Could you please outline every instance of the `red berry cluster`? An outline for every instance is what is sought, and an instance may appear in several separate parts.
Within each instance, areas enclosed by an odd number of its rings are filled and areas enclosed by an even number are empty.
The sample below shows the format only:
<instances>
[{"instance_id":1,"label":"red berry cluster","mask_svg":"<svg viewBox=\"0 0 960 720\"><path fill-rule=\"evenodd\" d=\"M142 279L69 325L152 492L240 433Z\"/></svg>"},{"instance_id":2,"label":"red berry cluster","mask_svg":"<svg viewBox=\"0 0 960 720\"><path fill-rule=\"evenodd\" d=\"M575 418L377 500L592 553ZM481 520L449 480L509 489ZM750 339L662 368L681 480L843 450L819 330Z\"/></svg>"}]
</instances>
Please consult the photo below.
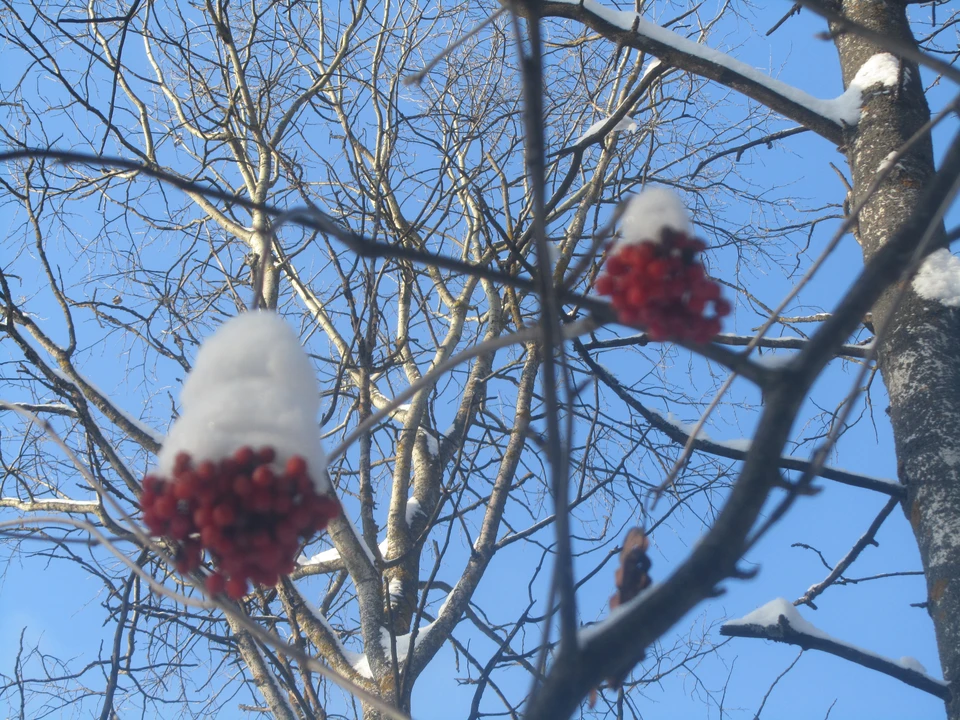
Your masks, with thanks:
<instances>
[{"instance_id":1,"label":"red berry cluster","mask_svg":"<svg viewBox=\"0 0 960 720\"><path fill-rule=\"evenodd\" d=\"M301 539L309 539L341 511L336 498L317 494L303 457L291 456L280 473L273 468L276 454L273 448L265 447L257 451L245 446L237 450L233 456L218 462L202 461L195 466L188 453L178 453L174 464L173 479L165 479L152 475L145 476L140 502L144 523L154 536L166 535L179 545L176 561L177 570L184 574L198 570L204 549L208 552L215 570L206 579L206 589L211 595L225 592L231 599L239 599L248 593L248 581L264 586L275 586L279 576L293 572Z\"/></svg>"},{"instance_id":2,"label":"red berry cluster","mask_svg":"<svg viewBox=\"0 0 960 720\"><path fill-rule=\"evenodd\" d=\"M606 261L605 272L597 280L596 289L599 294L610 296L621 323L645 327L651 338L658 341L670 339L700 343L708 342L720 331L721 319L732 311L729 302L720 297L720 286L707 276L697 256L706 246L702 241L670 228L663 228L660 243L646 242L614 246ZM705 314L712 304L712 315Z\"/></svg>"}]
</instances>

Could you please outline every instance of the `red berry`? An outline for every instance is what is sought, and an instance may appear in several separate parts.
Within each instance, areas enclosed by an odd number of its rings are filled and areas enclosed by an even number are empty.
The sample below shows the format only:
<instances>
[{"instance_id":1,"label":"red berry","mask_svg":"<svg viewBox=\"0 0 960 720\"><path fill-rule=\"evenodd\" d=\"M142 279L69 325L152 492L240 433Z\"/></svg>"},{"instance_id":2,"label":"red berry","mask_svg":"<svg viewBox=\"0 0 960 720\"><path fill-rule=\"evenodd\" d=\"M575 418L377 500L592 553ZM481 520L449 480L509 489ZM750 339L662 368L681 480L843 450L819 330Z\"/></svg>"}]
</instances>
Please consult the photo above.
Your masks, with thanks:
<instances>
[{"instance_id":1,"label":"red berry","mask_svg":"<svg viewBox=\"0 0 960 720\"><path fill-rule=\"evenodd\" d=\"M218 495L217 491L211 487L200 489L197 494L196 501L199 506L206 507L211 507L214 505Z\"/></svg>"},{"instance_id":2,"label":"red berry","mask_svg":"<svg viewBox=\"0 0 960 720\"><path fill-rule=\"evenodd\" d=\"M212 480L217 475L217 469L215 464L209 460L205 460L199 464L196 470L196 474L202 483L206 483Z\"/></svg>"},{"instance_id":3,"label":"red berry","mask_svg":"<svg viewBox=\"0 0 960 720\"><path fill-rule=\"evenodd\" d=\"M173 495L178 499L192 499L199 487L199 481L196 475L191 471L186 471L180 474L173 486Z\"/></svg>"},{"instance_id":4,"label":"red berry","mask_svg":"<svg viewBox=\"0 0 960 720\"><path fill-rule=\"evenodd\" d=\"M596 292L601 295L609 295L613 293L615 284L612 277L608 274L604 274L599 276L596 282L595 287Z\"/></svg>"},{"instance_id":5,"label":"red berry","mask_svg":"<svg viewBox=\"0 0 960 720\"><path fill-rule=\"evenodd\" d=\"M143 521L152 536L158 536L163 535L166 530L168 524L167 521L159 517L154 512L145 512L143 515Z\"/></svg>"},{"instance_id":6,"label":"red berry","mask_svg":"<svg viewBox=\"0 0 960 720\"><path fill-rule=\"evenodd\" d=\"M148 510L153 506L157 498L157 494L151 491L146 491L141 494L139 505L142 510Z\"/></svg>"},{"instance_id":7,"label":"red berry","mask_svg":"<svg viewBox=\"0 0 960 720\"><path fill-rule=\"evenodd\" d=\"M233 576L241 573L245 566L245 558L238 554L229 554L220 559L219 564L219 569L228 575Z\"/></svg>"},{"instance_id":8,"label":"red berry","mask_svg":"<svg viewBox=\"0 0 960 720\"><path fill-rule=\"evenodd\" d=\"M197 527L202 528L213 524L213 509L209 506L202 506L193 511L193 522Z\"/></svg>"},{"instance_id":9,"label":"red berry","mask_svg":"<svg viewBox=\"0 0 960 720\"><path fill-rule=\"evenodd\" d=\"M216 572L206 577L205 586L209 595L217 595L223 592L225 585L225 581L223 577L220 573Z\"/></svg>"},{"instance_id":10,"label":"red berry","mask_svg":"<svg viewBox=\"0 0 960 720\"><path fill-rule=\"evenodd\" d=\"M226 556L235 553L237 549L235 542L225 535L221 535L217 541L213 546L213 549L222 556Z\"/></svg>"},{"instance_id":11,"label":"red berry","mask_svg":"<svg viewBox=\"0 0 960 720\"><path fill-rule=\"evenodd\" d=\"M272 587L277 584L279 577L277 571L272 569L270 570L254 570L251 574L251 579L258 585L265 587Z\"/></svg>"},{"instance_id":12,"label":"red berry","mask_svg":"<svg viewBox=\"0 0 960 720\"><path fill-rule=\"evenodd\" d=\"M294 508L291 512L289 518L289 524L299 532L310 526L312 520L310 511L305 506L300 506Z\"/></svg>"},{"instance_id":13,"label":"red berry","mask_svg":"<svg viewBox=\"0 0 960 720\"><path fill-rule=\"evenodd\" d=\"M274 531L274 535L280 545L296 545L298 538L298 530L287 524L279 524Z\"/></svg>"},{"instance_id":14,"label":"red berry","mask_svg":"<svg viewBox=\"0 0 960 720\"><path fill-rule=\"evenodd\" d=\"M279 494L273 500L273 511L278 514L285 516L290 513L293 504L291 497L287 494Z\"/></svg>"},{"instance_id":15,"label":"red berry","mask_svg":"<svg viewBox=\"0 0 960 720\"><path fill-rule=\"evenodd\" d=\"M268 570L275 569L280 562L282 557L279 546L271 544L256 551L252 556L252 560L255 566L263 570Z\"/></svg>"},{"instance_id":16,"label":"red berry","mask_svg":"<svg viewBox=\"0 0 960 720\"><path fill-rule=\"evenodd\" d=\"M232 485L232 490L238 497L243 498L247 497L253 490L253 484L250 477L242 474L234 477Z\"/></svg>"},{"instance_id":17,"label":"red berry","mask_svg":"<svg viewBox=\"0 0 960 720\"><path fill-rule=\"evenodd\" d=\"M214 525L210 524L202 527L200 533L202 546L212 549L217 549L223 541L223 535L220 529Z\"/></svg>"},{"instance_id":18,"label":"red berry","mask_svg":"<svg viewBox=\"0 0 960 720\"><path fill-rule=\"evenodd\" d=\"M708 279L704 279L700 286L698 294L705 299L714 301L719 299L721 291L719 285Z\"/></svg>"},{"instance_id":19,"label":"red berry","mask_svg":"<svg viewBox=\"0 0 960 720\"><path fill-rule=\"evenodd\" d=\"M327 510L327 516L331 519L338 517L342 510L342 506L335 496L325 495L327 496L321 496L321 500L325 503Z\"/></svg>"},{"instance_id":20,"label":"red berry","mask_svg":"<svg viewBox=\"0 0 960 720\"><path fill-rule=\"evenodd\" d=\"M153 505L153 509L157 517L164 520L171 520L176 513L177 507L177 500L171 495L167 494L159 497Z\"/></svg>"},{"instance_id":21,"label":"red berry","mask_svg":"<svg viewBox=\"0 0 960 720\"><path fill-rule=\"evenodd\" d=\"M170 536L176 540L185 540L189 535L193 529L190 520L186 516L177 514L170 522L169 529Z\"/></svg>"},{"instance_id":22,"label":"red berry","mask_svg":"<svg viewBox=\"0 0 960 720\"><path fill-rule=\"evenodd\" d=\"M614 276L620 275L627 271L628 268L623 259L619 255L615 254L609 257L606 262L606 270L609 275Z\"/></svg>"},{"instance_id":23,"label":"red berry","mask_svg":"<svg viewBox=\"0 0 960 720\"><path fill-rule=\"evenodd\" d=\"M274 475L272 470L266 465L261 465L254 470L251 476L251 480L254 486L260 488L270 488L274 482Z\"/></svg>"},{"instance_id":24,"label":"red berry","mask_svg":"<svg viewBox=\"0 0 960 720\"><path fill-rule=\"evenodd\" d=\"M225 587L227 596L234 600L240 600L247 594L248 590L246 579L240 577L232 576L226 582Z\"/></svg>"},{"instance_id":25,"label":"red berry","mask_svg":"<svg viewBox=\"0 0 960 720\"><path fill-rule=\"evenodd\" d=\"M260 489L254 491L249 498L249 507L256 512L263 513L269 512L272 508L273 503L270 491Z\"/></svg>"},{"instance_id":26,"label":"red berry","mask_svg":"<svg viewBox=\"0 0 960 720\"><path fill-rule=\"evenodd\" d=\"M294 455L289 458L285 466L285 474L291 477L296 477L305 474L307 470L307 464L304 458L300 456Z\"/></svg>"},{"instance_id":27,"label":"red berry","mask_svg":"<svg viewBox=\"0 0 960 720\"><path fill-rule=\"evenodd\" d=\"M273 447L266 446L257 451L257 460L262 464L268 464L273 462L276 457L276 453Z\"/></svg>"},{"instance_id":28,"label":"red berry","mask_svg":"<svg viewBox=\"0 0 960 720\"><path fill-rule=\"evenodd\" d=\"M236 519L236 512L232 505L224 503L214 507L212 514L213 520L216 525L222 528L228 527L234 523Z\"/></svg>"},{"instance_id":29,"label":"red berry","mask_svg":"<svg viewBox=\"0 0 960 720\"><path fill-rule=\"evenodd\" d=\"M174 465L174 475L190 468L191 462L190 456L185 452L180 452L175 456Z\"/></svg>"},{"instance_id":30,"label":"red berry","mask_svg":"<svg viewBox=\"0 0 960 720\"><path fill-rule=\"evenodd\" d=\"M232 477L240 470L240 467L234 459L230 458L224 458L218 464L218 470L215 476L221 481L225 481L229 482Z\"/></svg>"},{"instance_id":31,"label":"red berry","mask_svg":"<svg viewBox=\"0 0 960 720\"><path fill-rule=\"evenodd\" d=\"M199 568L201 560L201 551L198 543L191 541L187 541L181 548L175 559L175 566L178 572L185 574L192 572Z\"/></svg>"},{"instance_id":32,"label":"red berry","mask_svg":"<svg viewBox=\"0 0 960 720\"><path fill-rule=\"evenodd\" d=\"M244 467L248 466L254 463L257 458L256 454L250 446L244 446L236 450L233 455L233 459L239 466Z\"/></svg>"},{"instance_id":33,"label":"red berry","mask_svg":"<svg viewBox=\"0 0 960 720\"><path fill-rule=\"evenodd\" d=\"M307 475L302 475L297 478L297 491L304 495L312 495L315 490L312 480Z\"/></svg>"}]
</instances>

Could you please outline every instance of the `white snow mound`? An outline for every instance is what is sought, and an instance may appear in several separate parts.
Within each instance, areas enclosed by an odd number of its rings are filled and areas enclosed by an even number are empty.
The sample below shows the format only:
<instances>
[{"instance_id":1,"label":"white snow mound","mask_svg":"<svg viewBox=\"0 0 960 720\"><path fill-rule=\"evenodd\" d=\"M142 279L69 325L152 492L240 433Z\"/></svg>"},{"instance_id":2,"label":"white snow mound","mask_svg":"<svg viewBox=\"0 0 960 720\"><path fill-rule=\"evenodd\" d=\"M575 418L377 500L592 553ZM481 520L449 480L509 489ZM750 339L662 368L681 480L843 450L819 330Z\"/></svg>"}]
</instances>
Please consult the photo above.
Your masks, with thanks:
<instances>
[{"instance_id":1,"label":"white snow mound","mask_svg":"<svg viewBox=\"0 0 960 720\"><path fill-rule=\"evenodd\" d=\"M889 53L879 53L870 57L861 67L851 81L846 91L839 97L831 101L835 107L834 117L850 125L857 125L860 120L864 93L878 87L882 89L895 87L899 81L900 69L899 60L893 55Z\"/></svg>"},{"instance_id":2,"label":"white snow mound","mask_svg":"<svg viewBox=\"0 0 960 720\"><path fill-rule=\"evenodd\" d=\"M691 235L691 226L686 208L679 196L667 189L655 187L643 190L629 201L621 219L621 238L617 245L629 245L647 242L659 243L662 229L666 227Z\"/></svg>"},{"instance_id":3,"label":"white snow mound","mask_svg":"<svg viewBox=\"0 0 960 720\"><path fill-rule=\"evenodd\" d=\"M724 624L732 626L753 625L764 627L776 627L779 623L779 619L782 615L788 624L797 632L819 637L828 637L817 628L803 618L793 604L788 600L781 597L771 601L743 617L737 620L731 620Z\"/></svg>"},{"instance_id":4,"label":"white snow mound","mask_svg":"<svg viewBox=\"0 0 960 720\"><path fill-rule=\"evenodd\" d=\"M175 457L180 452L189 453L194 462L223 459L245 445L254 447L272 446L277 454L275 465L280 469L293 454L303 456L319 493L330 491L325 472L326 460L320 441L316 417L319 409L319 393L313 369L293 330L276 313L252 311L227 321L203 343L181 391L182 413L170 429L159 453L157 471L168 478L172 473Z\"/></svg>"},{"instance_id":5,"label":"white snow mound","mask_svg":"<svg viewBox=\"0 0 960 720\"><path fill-rule=\"evenodd\" d=\"M924 674L927 674L926 669L920 661L913 657L909 656L902 656L899 661L899 665L904 668L910 670Z\"/></svg>"},{"instance_id":6,"label":"white snow mound","mask_svg":"<svg viewBox=\"0 0 960 720\"><path fill-rule=\"evenodd\" d=\"M610 132L618 132L622 131L631 132L635 132L638 128L636 121L629 117L624 117L614 125ZM605 118L592 124L582 136L578 139L578 143L586 140L597 134L611 118Z\"/></svg>"},{"instance_id":7,"label":"white snow mound","mask_svg":"<svg viewBox=\"0 0 960 720\"><path fill-rule=\"evenodd\" d=\"M913 289L919 296L927 300L938 301L945 305L952 307L960 307L960 258L954 255L947 249L939 249L930 254L925 260L912 282Z\"/></svg>"}]
</instances>

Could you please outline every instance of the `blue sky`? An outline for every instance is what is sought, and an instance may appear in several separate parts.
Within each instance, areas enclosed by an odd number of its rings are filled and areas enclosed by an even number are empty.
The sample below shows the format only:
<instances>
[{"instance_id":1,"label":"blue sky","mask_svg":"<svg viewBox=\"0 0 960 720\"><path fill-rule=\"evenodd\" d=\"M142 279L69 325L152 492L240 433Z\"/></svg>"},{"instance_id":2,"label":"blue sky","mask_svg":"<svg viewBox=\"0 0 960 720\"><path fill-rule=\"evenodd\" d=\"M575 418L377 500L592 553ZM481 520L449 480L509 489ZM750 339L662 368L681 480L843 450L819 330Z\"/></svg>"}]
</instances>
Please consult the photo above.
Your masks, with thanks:
<instances>
[{"instance_id":1,"label":"blue sky","mask_svg":"<svg viewBox=\"0 0 960 720\"><path fill-rule=\"evenodd\" d=\"M710 625L726 617L739 617L777 596L794 599L827 574L814 553L790 546L801 541L816 546L832 564L845 554L883 505L885 497L820 480L821 494L801 501L747 558L762 571L754 581L726 583L726 595L696 610L675 629L684 634L691 625ZM96 595L100 587L66 562L50 566L34 560L28 565L7 564L0 591L0 669L11 672L21 627L45 651L82 662L90 647L111 637ZM824 717L835 699L830 718L942 718L941 701L879 674L812 651L782 680L767 700L763 717L789 719ZM818 611L802 608L804 617L836 637L895 659L906 655L918 658L935 677L940 675L931 625L925 611L908 606L926 599L922 577L907 577L833 588L820 598ZM717 655L648 689L637 703L644 717L720 717L718 707L704 708L703 697L708 691L720 697L727 682L723 706L730 717L752 717L771 682L796 656L797 648L750 640L734 639ZM805 12L768 40L758 36L733 54L746 62L779 72L779 77L823 98L840 94L842 88L834 48L812 36L823 28ZM822 139L804 135L747 154L741 163L755 185L781 185L788 180L790 194L806 198L809 205L839 202L844 191L829 162L845 170L844 157ZM892 440L883 410L886 400L878 377L871 392L876 425L867 416L844 436L830 464L881 477L896 476ZM449 708L471 698L475 687L454 682L466 672L454 669L453 652L446 646L416 687L414 705L416 718L449 718ZM897 509L878 534L879 548L869 548L848 574L853 577L921 568L910 527ZM802 298L805 307L829 307L860 262L859 248L849 235ZM507 609L526 599L525 585L516 589L509 580L530 563L518 553L499 556L478 591L477 603ZM701 531L697 518L689 516L654 536L653 578L662 579L681 559ZM583 588L584 622L602 618L602 606L611 592L613 565L609 565ZM813 395L828 410L847 390L857 366L835 363ZM107 390L118 388L115 348L92 348L85 371ZM771 268L745 268L751 291L769 303L780 298L788 283ZM715 438L730 439L748 436L757 416L726 409L709 432ZM628 352L604 353L603 363L627 375L634 360ZM757 13L756 26L768 28L789 6L779 4ZM824 223L814 233L810 255L826 243L836 223ZM755 316L740 312L735 330L746 334L756 323ZM522 694L528 678L520 674L503 682ZM755 393L738 383L733 396L755 403ZM695 378L709 388L703 365L696 365ZM682 350L672 360L679 369L688 361ZM219 717L247 717L231 713L232 703ZM726 256L720 252L715 260L722 271ZM820 411L811 403L805 411L810 417ZM937 137L957 128L954 120ZM515 591L509 602L504 599L505 588ZM718 33L710 44L717 47L723 35ZM577 569L583 573L590 565L584 561ZM696 420L692 412L681 419Z\"/></svg>"}]
</instances>

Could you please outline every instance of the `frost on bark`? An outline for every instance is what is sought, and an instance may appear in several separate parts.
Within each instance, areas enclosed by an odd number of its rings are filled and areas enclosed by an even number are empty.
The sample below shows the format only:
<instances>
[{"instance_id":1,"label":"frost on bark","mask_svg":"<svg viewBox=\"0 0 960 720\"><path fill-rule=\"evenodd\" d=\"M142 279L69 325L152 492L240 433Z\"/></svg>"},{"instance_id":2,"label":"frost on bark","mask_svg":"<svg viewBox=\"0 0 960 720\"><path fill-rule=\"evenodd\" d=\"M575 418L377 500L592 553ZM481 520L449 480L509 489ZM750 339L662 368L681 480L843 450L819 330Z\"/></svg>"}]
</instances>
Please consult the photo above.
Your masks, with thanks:
<instances>
[{"instance_id":1,"label":"frost on bark","mask_svg":"<svg viewBox=\"0 0 960 720\"><path fill-rule=\"evenodd\" d=\"M928 588L928 608L935 627L944 678L953 684L960 680L960 313L936 301L925 301L908 287L900 305L894 305L900 286L889 287L872 310L877 331L887 333L877 355L890 402L889 408L898 459L898 475L908 490L904 508L918 541ZM898 87L865 93L861 121L848 135L846 150L852 173L855 204L865 195L880 165L931 118L916 64L903 60ZM861 212L855 232L866 259L870 259L902 225L934 172L933 148L928 134L906 153ZM837 8L849 19L879 33L916 45L906 17L906 4L895 2L844 2ZM852 33L838 33L836 41L846 85L869 58L885 50ZM949 718L960 718L960 698L955 697L948 707ZM940 224L932 249L943 245L944 230Z\"/></svg>"}]
</instances>

